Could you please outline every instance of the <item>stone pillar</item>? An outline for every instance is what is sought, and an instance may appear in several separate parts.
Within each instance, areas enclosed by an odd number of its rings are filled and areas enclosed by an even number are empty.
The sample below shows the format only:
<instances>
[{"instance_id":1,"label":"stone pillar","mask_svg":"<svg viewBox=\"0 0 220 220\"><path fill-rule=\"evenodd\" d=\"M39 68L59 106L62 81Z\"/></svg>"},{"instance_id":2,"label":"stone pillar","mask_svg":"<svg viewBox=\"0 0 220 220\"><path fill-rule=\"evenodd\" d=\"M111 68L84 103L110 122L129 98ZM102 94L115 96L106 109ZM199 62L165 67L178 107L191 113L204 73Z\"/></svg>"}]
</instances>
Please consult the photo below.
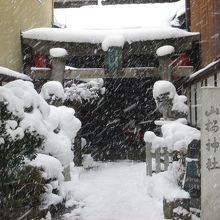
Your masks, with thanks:
<instances>
[{"instance_id":1,"label":"stone pillar","mask_svg":"<svg viewBox=\"0 0 220 220\"><path fill-rule=\"evenodd\" d=\"M54 48L50 49L50 55L52 58L52 73L50 79L50 80L54 81L58 81L62 83L63 84L64 75L66 62L67 51L65 49L61 48Z\"/></svg>"},{"instance_id":2,"label":"stone pillar","mask_svg":"<svg viewBox=\"0 0 220 220\"><path fill-rule=\"evenodd\" d=\"M157 49L156 53L158 57L159 61L159 70L162 80L172 81L171 80L171 70L169 64L170 66L171 61L171 57L175 50L173 46L167 45L166 45Z\"/></svg>"},{"instance_id":3,"label":"stone pillar","mask_svg":"<svg viewBox=\"0 0 220 220\"><path fill-rule=\"evenodd\" d=\"M203 220L220 220L220 145L220 103L219 99L220 95L220 88L210 87L208 88L202 88L202 111L201 138L202 136L201 145L201 198L202 216L201 216Z\"/></svg>"}]
</instances>

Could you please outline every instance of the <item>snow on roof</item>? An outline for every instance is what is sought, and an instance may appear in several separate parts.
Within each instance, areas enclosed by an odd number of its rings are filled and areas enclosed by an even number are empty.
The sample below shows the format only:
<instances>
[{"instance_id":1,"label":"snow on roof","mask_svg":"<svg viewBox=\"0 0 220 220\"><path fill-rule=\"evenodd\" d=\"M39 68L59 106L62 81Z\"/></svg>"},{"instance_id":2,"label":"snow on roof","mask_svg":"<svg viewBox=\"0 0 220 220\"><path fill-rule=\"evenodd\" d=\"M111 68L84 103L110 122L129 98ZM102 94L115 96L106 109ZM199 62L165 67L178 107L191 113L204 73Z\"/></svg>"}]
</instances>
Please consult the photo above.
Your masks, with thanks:
<instances>
[{"instance_id":1,"label":"snow on roof","mask_svg":"<svg viewBox=\"0 0 220 220\"><path fill-rule=\"evenodd\" d=\"M32 79L28 76L24 74L11 70L7 68L3 67L0 66L0 75L3 75L16 78L18 79L29 80L27 81L32 81Z\"/></svg>"},{"instance_id":2,"label":"snow on roof","mask_svg":"<svg viewBox=\"0 0 220 220\"><path fill-rule=\"evenodd\" d=\"M176 15L185 10L185 0L181 0L175 3L139 4L111 5L105 6L85 6L80 8L54 9L54 22L58 23L63 24L68 28L81 29L92 29L96 30L113 29L127 29L134 28L132 29L146 28L165 27L170 26L170 21L172 21Z\"/></svg>"},{"instance_id":3,"label":"snow on roof","mask_svg":"<svg viewBox=\"0 0 220 220\"><path fill-rule=\"evenodd\" d=\"M33 29L22 33L24 38L54 41L73 42L84 43L82 42L95 43L103 43L103 50L107 50L109 46L119 46L123 46L123 42L130 42L163 39L183 37L192 35L196 33L190 33L184 30L172 27L171 23L176 16L185 9L185 0L181 0L174 3L142 4L116 5L100 6L102 5L94 6L87 6L79 8L70 8L54 9L54 23L67 27L65 28L43 28Z\"/></svg>"},{"instance_id":4,"label":"snow on roof","mask_svg":"<svg viewBox=\"0 0 220 220\"><path fill-rule=\"evenodd\" d=\"M213 67L217 64L220 63L220 59L218 59L218 60L213 62L209 64L203 68L195 72L191 75L190 76L190 80L192 80L197 77L201 74L207 70L208 70Z\"/></svg>"}]
</instances>

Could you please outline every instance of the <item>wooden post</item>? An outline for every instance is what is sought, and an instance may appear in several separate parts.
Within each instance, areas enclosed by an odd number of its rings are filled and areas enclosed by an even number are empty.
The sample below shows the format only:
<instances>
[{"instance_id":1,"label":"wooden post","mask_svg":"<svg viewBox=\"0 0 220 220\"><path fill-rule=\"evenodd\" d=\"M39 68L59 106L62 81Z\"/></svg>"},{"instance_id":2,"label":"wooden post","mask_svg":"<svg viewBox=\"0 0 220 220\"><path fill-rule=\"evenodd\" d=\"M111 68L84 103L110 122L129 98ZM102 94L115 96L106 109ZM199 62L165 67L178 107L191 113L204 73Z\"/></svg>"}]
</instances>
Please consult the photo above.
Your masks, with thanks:
<instances>
[{"instance_id":1,"label":"wooden post","mask_svg":"<svg viewBox=\"0 0 220 220\"><path fill-rule=\"evenodd\" d=\"M151 148L152 144L148 142L146 144L146 172L147 176L152 176L152 157Z\"/></svg>"},{"instance_id":2,"label":"wooden post","mask_svg":"<svg viewBox=\"0 0 220 220\"><path fill-rule=\"evenodd\" d=\"M82 152L81 141L81 137L80 132L79 130L75 138L74 147L74 162L75 166L82 166Z\"/></svg>"},{"instance_id":3,"label":"wooden post","mask_svg":"<svg viewBox=\"0 0 220 220\"><path fill-rule=\"evenodd\" d=\"M164 149L163 147L164 155L164 169L165 171L168 170L169 164L169 153L167 147L165 147Z\"/></svg>"},{"instance_id":4,"label":"wooden post","mask_svg":"<svg viewBox=\"0 0 220 220\"><path fill-rule=\"evenodd\" d=\"M161 171L160 156L161 156L160 151L160 149L162 148L157 148L155 151L155 155L156 169L156 173L162 172Z\"/></svg>"},{"instance_id":5,"label":"wooden post","mask_svg":"<svg viewBox=\"0 0 220 220\"><path fill-rule=\"evenodd\" d=\"M50 55L52 58L52 71L51 75L50 80L58 81L62 83L63 85L64 74L65 70L66 60L67 51L65 49L61 48L54 48L50 49Z\"/></svg>"}]
</instances>

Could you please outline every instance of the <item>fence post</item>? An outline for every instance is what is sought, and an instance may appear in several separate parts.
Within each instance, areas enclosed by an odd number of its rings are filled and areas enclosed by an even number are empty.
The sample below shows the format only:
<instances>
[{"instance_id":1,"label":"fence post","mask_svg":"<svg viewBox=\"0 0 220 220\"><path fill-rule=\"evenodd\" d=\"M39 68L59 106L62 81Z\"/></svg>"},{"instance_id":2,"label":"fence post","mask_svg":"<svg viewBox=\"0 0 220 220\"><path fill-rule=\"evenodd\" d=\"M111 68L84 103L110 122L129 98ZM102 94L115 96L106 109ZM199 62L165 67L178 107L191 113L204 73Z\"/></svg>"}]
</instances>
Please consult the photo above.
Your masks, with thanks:
<instances>
[{"instance_id":1,"label":"fence post","mask_svg":"<svg viewBox=\"0 0 220 220\"><path fill-rule=\"evenodd\" d=\"M146 142L146 172L147 176L152 176L152 156L151 149L152 143Z\"/></svg>"},{"instance_id":2,"label":"fence post","mask_svg":"<svg viewBox=\"0 0 220 220\"><path fill-rule=\"evenodd\" d=\"M160 152L161 148L157 148L155 151L155 155L156 169L156 173L159 173L161 171L160 156L161 156Z\"/></svg>"},{"instance_id":3,"label":"fence post","mask_svg":"<svg viewBox=\"0 0 220 220\"><path fill-rule=\"evenodd\" d=\"M169 162L169 153L167 147L166 147L162 150L164 150L164 169L165 171L168 170Z\"/></svg>"},{"instance_id":4,"label":"fence post","mask_svg":"<svg viewBox=\"0 0 220 220\"><path fill-rule=\"evenodd\" d=\"M82 132L78 131L76 137L75 136L74 149L74 162L75 166L82 166L82 148L81 133Z\"/></svg>"}]
</instances>

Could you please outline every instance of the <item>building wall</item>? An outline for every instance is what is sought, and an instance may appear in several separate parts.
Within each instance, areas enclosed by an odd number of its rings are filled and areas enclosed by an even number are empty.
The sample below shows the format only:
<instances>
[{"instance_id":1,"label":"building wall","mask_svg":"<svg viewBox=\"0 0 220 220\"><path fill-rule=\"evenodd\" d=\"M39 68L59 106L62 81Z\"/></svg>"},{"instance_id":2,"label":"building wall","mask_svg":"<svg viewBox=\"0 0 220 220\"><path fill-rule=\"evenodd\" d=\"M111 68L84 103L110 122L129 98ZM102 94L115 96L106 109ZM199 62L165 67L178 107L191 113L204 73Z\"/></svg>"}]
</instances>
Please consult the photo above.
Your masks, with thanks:
<instances>
[{"instance_id":1,"label":"building wall","mask_svg":"<svg viewBox=\"0 0 220 220\"><path fill-rule=\"evenodd\" d=\"M0 65L18 71L22 71L22 56L21 51L20 32L26 30L33 28L42 27L51 27L52 23L53 13L53 0L41 0L41 2L38 0L0 0L0 61Z\"/></svg>"},{"instance_id":2,"label":"building wall","mask_svg":"<svg viewBox=\"0 0 220 220\"><path fill-rule=\"evenodd\" d=\"M201 41L202 63L202 67L206 66L218 57L220 56L220 5L220 1L218 0L190 0L191 31L196 32L200 32L201 34Z\"/></svg>"}]
</instances>

